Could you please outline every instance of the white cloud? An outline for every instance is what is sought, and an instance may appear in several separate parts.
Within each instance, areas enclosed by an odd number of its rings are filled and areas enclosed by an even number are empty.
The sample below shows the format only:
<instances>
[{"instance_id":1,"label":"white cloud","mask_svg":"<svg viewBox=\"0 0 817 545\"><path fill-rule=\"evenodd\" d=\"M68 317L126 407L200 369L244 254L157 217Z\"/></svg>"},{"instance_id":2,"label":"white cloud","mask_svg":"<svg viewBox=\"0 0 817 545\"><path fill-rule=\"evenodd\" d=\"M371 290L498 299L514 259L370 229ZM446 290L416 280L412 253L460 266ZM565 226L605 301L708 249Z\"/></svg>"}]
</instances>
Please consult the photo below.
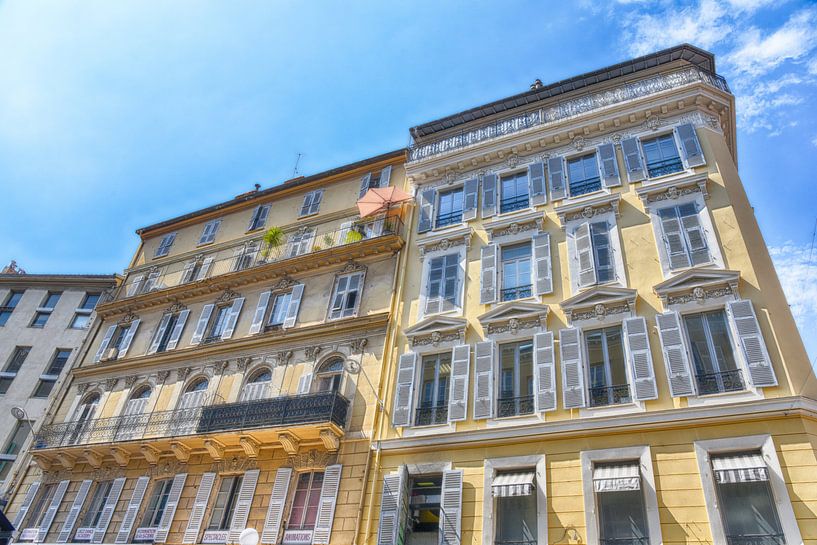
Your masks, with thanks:
<instances>
[{"instance_id":1,"label":"white cloud","mask_svg":"<svg viewBox=\"0 0 817 545\"><path fill-rule=\"evenodd\" d=\"M730 7L738 11L748 13L752 13L761 8L777 3L777 0L728 0Z\"/></svg>"},{"instance_id":2,"label":"white cloud","mask_svg":"<svg viewBox=\"0 0 817 545\"><path fill-rule=\"evenodd\" d=\"M811 142L816 148L817 146L817 135L816 135L812 138Z\"/></svg>"},{"instance_id":3,"label":"white cloud","mask_svg":"<svg viewBox=\"0 0 817 545\"><path fill-rule=\"evenodd\" d=\"M792 242L788 242L781 246L768 248L774 263L783 288L811 358L817 357L817 335L813 326L817 319L817 248L813 252L810 245L798 245Z\"/></svg>"}]
</instances>

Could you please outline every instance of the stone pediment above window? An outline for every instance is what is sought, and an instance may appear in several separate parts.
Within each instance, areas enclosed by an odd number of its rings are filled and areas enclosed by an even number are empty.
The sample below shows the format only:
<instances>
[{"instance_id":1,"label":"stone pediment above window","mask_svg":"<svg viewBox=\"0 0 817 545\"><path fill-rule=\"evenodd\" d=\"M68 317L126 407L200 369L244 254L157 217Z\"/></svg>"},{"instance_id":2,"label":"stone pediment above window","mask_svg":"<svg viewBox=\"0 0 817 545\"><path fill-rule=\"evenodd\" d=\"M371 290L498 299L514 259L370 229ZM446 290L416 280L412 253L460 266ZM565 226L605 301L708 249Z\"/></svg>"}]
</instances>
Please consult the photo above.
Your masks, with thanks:
<instances>
[{"instance_id":1,"label":"stone pediment above window","mask_svg":"<svg viewBox=\"0 0 817 545\"><path fill-rule=\"evenodd\" d=\"M428 253L441 250L444 251L450 248L464 245L466 248L470 248L473 229L467 226L463 226L455 229L447 230L418 238L416 242L419 248L421 262Z\"/></svg>"},{"instance_id":2,"label":"stone pediment above window","mask_svg":"<svg viewBox=\"0 0 817 545\"><path fill-rule=\"evenodd\" d=\"M620 315L623 319L634 315L637 293L636 289L598 286L582 292L559 303L570 323L592 320L603 320L611 316Z\"/></svg>"},{"instance_id":3,"label":"stone pediment above window","mask_svg":"<svg viewBox=\"0 0 817 545\"><path fill-rule=\"evenodd\" d=\"M509 302L500 305L477 318L488 335L509 332L514 334L519 330L535 329L546 330L546 321L550 310L548 305L520 302Z\"/></svg>"},{"instance_id":4,"label":"stone pediment above window","mask_svg":"<svg viewBox=\"0 0 817 545\"><path fill-rule=\"evenodd\" d=\"M701 304L708 300L724 298L737 298L740 276L738 271L707 268L698 267L686 270L653 287L654 292L659 296L665 308L694 302Z\"/></svg>"},{"instance_id":5,"label":"stone pediment above window","mask_svg":"<svg viewBox=\"0 0 817 545\"><path fill-rule=\"evenodd\" d=\"M611 212L617 217L619 216L619 204L621 197L619 193L607 194L581 200L558 206L554 209L559 219L562 230L565 230L568 223L574 221L588 221L597 216Z\"/></svg>"},{"instance_id":6,"label":"stone pediment above window","mask_svg":"<svg viewBox=\"0 0 817 545\"><path fill-rule=\"evenodd\" d=\"M662 181L655 183L645 183L635 191L648 211L651 207L667 205L672 205L674 201L681 197L692 194L701 194L704 199L708 199L709 195L707 189L707 184L708 178L707 174L697 174L693 175L687 175Z\"/></svg>"},{"instance_id":7,"label":"stone pediment above window","mask_svg":"<svg viewBox=\"0 0 817 545\"><path fill-rule=\"evenodd\" d=\"M483 222L482 226L488 234L490 242L499 237L515 235L524 232L530 232L534 234L541 232L543 229L545 219L543 213L538 211L529 211L519 214L515 214L510 217L502 217L489 221Z\"/></svg>"},{"instance_id":8,"label":"stone pediment above window","mask_svg":"<svg viewBox=\"0 0 817 545\"><path fill-rule=\"evenodd\" d=\"M459 344L464 343L465 335L468 324L467 320L463 318L444 316L433 316L423 320L408 328L404 332L412 347L429 345L433 346L437 346L443 343L455 343Z\"/></svg>"}]
</instances>

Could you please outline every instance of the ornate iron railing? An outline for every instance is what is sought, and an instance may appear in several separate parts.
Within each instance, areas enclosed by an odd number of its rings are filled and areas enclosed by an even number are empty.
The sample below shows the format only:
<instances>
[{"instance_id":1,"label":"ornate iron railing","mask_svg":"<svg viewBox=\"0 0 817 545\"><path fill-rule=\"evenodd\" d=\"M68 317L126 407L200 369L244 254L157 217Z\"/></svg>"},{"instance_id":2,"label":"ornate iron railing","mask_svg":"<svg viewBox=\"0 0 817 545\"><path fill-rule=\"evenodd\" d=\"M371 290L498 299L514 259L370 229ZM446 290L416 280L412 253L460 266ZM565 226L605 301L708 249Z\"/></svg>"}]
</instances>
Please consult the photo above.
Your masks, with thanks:
<instances>
[{"instance_id":1,"label":"ornate iron railing","mask_svg":"<svg viewBox=\"0 0 817 545\"><path fill-rule=\"evenodd\" d=\"M525 286L520 286L508 288L503 288L501 291L501 301L510 301L528 297L532 296L532 285L523 285Z\"/></svg>"},{"instance_id":2,"label":"ornate iron railing","mask_svg":"<svg viewBox=\"0 0 817 545\"><path fill-rule=\"evenodd\" d=\"M740 391L745 389L745 385L741 375L741 371L736 369L722 372L696 375L696 379L699 395L703 395L716 394L735 391Z\"/></svg>"},{"instance_id":3,"label":"ornate iron railing","mask_svg":"<svg viewBox=\"0 0 817 545\"><path fill-rule=\"evenodd\" d=\"M721 76L691 66L671 72L664 73L599 91L593 91L568 99L555 102L538 110L507 116L486 124L432 141L412 144L408 149L409 163L444 154L502 136L517 133L538 126L547 125L584 114L595 110L658 93L697 83L701 83L725 92L730 93L727 81Z\"/></svg>"},{"instance_id":4,"label":"ornate iron railing","mask_svg":"<svg viewBox=\"0 0 817 545\"><path fill-rule=\"evenodd\" d=\"M606 387L599 387L589 388L589 403L591 407L606 406L632 402L629 385L625 384Z\"/></svg>"},{"instance_id":5,"label":"ornate iron railing","mask_svg":"<svg viewBox=\"0 0 817 545\"><path fill-rule=\"evenodd\" d=\"M498 399L497 415L499 418L517 416L531 414L534 412L534 398L531 394L527 396L513 397L502 397Z\"/></svg>"},{"instance_id":6,"label":"ornate iron railing","mask_svg":"<svg viewBox=\"0 0 817 545\"><path fill-rule=\"evenodd\" d=\"M421 407L416 408L415 421L415 426L422 426L444 424L448 422L448 405L444 403L444 405Z\"/></svg>"},{"instance_id":7,"label":"ornate iron railing","mask_svg":"<svg viewBox=\"0 0 817 545\"><path fill-rule=\"evenodd\" d=\"M681 171L684 169L683 164L680 158L676 157L670 159L648 163L647 168L649 177L652 178L666 175Z\"/></svg>"},{"instance_id":8,"label":"ornate iron railing","mask_svg":"<svg viewBox=\"0 0 817 545\"><path fill-rule=\"evenodd\" d=\"M500 202L500 213L507 213L523 209L528 208L529 204L529 195L518 195L513 197L503 198Z\"/></svg>"},{"instance_id":9,"label":"ornate iron railing","mask_svg":"<svg viewBox=\"0 0 817 545\"><path fill-rule=\"evenodd\" d=\"M600 177L593 177L582 180L575 181L570 181L569 186L569 191L571 198L601 190L601 182Z\"/></svg>"},{"instance_id":10,"label":"ornate iron railing","mask_svg":"<svg viewBox=\"0 0 817 545\"><path fill-rule=\"evenodd\" d=\"M773 534L731 535L727 534L726 538L729 545L785 545L785 536L782 534Z\"/></svg>"},{"instance_id":11,"label":"ornate iron railing","mask_svg":"<svg viewBox=\"0 0 817 545\"><path fill-rule=\"evenodd\" d=\"M463 222L462 221L462 210L454 211L450 213L444 214L439 214L436 219L436 227L438 228Z\"/></svg>"}]
</instances>

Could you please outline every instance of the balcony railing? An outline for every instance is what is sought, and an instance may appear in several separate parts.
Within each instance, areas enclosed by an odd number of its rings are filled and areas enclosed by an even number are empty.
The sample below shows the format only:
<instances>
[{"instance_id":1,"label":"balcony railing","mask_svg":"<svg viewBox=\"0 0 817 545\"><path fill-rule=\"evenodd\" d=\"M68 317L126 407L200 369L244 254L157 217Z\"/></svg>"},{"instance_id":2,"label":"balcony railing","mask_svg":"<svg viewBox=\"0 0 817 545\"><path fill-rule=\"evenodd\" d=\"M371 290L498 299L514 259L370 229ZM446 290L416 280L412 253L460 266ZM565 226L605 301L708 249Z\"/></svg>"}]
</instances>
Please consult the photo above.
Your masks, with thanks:
<instances>
[{"instance_id":1,"label":"balcony railing","mask_svg":"<svg viewBox=\"0 0 817 545\"><path fill-rule=\"evenodd\" d=\"M510 301L524 298L532 296L532 284L520 286L505 288L501 289L501 299L504 303L504 301Z\"/></svg>"},{"instance_id":2,"label":"balcony railing","mask_svg":"<svg viewBox=\"0 0 817 545\"><path fill-rule=\"evenodd\" d=\"M591 407L607 406L612 405L628 403L632 402L629 385L626 384L607 387L599 387L589 388L589 401Z\"/></svg>"},{"instance_id":3,"label":"balcony railing","mask_svg":"<svg viewBox=\"0 0 817 545\"><path fill-rule=\"evenodd\" d=\"M529 196L526 194L501 199L500 204L500 213L507 213L527 208L529 207Z\"/></svg>"},{"instance_id":4,"label":"balcony railing","mask_svg":"<svg viewBox=\"0 0 817 545\"><path fill-rule=\"evenodd\" d=\"M629 101L696 83L700 83L728 93L730 92L727 82L723 77L697 68L689 67L623 84L613 88L587 93L553 103L541 109L504 117L492 122L429 142L417 143L409 147L409 161L414 162L462 149L485 141L526 130L533 127L551 124L582 115L595 110Z\"/></svg>"},{"instance_id":5,"label":"balcony railing","mask_svg":"<svg viewBox=\"0 0 817 545\"><path fill-rule=\"evenodd\" d=\"M706 395L745 390L745 386L742 378L741 371L736 369L722 372L696 375L699 395Z\"/></svg>"},{"instance_id":6,"label":"balcony railing","mask_svg":"<svg viewBox=\"0 0 817 545\"><path fill-rule=\"evenodd\" d=\"M448 405L446 404L436 406L420 407L416 409L415 422L415 426L423 426L443 424L447 423L448 419Z\"/></svg>"},{"instance_id":7,"label":"balcony railing","mask_svg":"<svg viewBox=\"0 0 817 545\"><path fill-rule=\"evenodd\" d=\"M651 178L662 176L670 174L684 170L683 164L680 158L676 157L647 164L648 175Z\"/></svg>"},{"instance_id":8,"label":"balcony railing","mask_svg":"<svg viewBox=\"0 0 817 545\"><path fill-rule=\"evenodd\" d=\"M534 412L534 399L532 395L527 396L513 397L502 397L498 399L498 407L497 414L498 418L509 417L531 414Z\"/></svg>"},{"instance_id":9,"label":"balcony railing","mask_svg":"<svg viewBox=\"0 0 817 545\"><path fill-rule=\"evenodd\" d=\"M455 224L462 223L462 210L444 214L439 214L436 219L436 227L439 228Z\"/></svg>"},{"instance_id":10,"label":"balcony railing","mask_svg":"<svg viewBox=\"0 0 817 545\"><path fill-rule=\"evenodd\" d=\"M213 277L297 258L325 250L334 249L385 236L402 234L402 222L398 216L365 220L349 218L350 226L344 227L302 229L287 233L280 245L271 246L264 242L263 235L244 241L240 244L208 253L204 252L195 258L134 270L128 276L127 281L106 298L106 302L135 296L185 284L193 284Z\"/></svg>"},{"instance_id":11,"label":"balcony railing","mask_svg":"<svg viewBox=\"0 0 817 545\"><path fill-rule=\"evenodd\" d=\"M593 177L583 180L571 181L569 184L569 191L571 198L601 190L601 182L600 177Z\"/></svg>"}]
</instances>

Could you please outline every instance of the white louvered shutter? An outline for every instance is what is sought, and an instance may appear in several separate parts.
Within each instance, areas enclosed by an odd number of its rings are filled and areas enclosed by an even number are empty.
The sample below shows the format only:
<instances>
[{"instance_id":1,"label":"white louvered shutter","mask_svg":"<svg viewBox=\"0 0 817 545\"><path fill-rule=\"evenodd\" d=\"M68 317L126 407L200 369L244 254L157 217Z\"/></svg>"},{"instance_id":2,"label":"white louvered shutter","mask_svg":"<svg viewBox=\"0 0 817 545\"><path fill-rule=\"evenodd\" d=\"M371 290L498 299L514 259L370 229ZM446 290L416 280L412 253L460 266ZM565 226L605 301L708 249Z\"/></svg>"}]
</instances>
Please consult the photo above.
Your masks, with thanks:
<instances>
[{"instance_id":1,"label":"white louvered shutter","mask_svg":"<svg viewBox=\"0 0 817 545\"><path fill-rule=\"evenodd\" d=\"M165 313L162 317L158 328L155 333L147 354L154 354L158 349L162 339L165 333L169 323L172 317L172 313Z\"/></svg>"},{"instance_id":2,"label":"white louvered shutter","mask_svg":"<svg viewBox=\"0 0 817 545\"><path fill-rule=\"evenodd\" d=\"M304 284L298 284L293 287L285 319L282 325L282 329L288 329L294 327L298 316L300 306L304 291Z\"/></svg>"},{"instance_id":3,"label":"white louvered shutter","mask_svg":"<svg viewBox=\"0 0 817 545\"><path fill-rule=\"evenodd\" d=\"M303 373L299 379L297 390L296 394L301 395L309 393L314 375L314 374L310 372L308 373Z\"/></svg>"},{"instance_id":4,"label":"white louvered shutter","mask_svg":"<svg viewBox=\"0 0 817 545\"><path fill-rule=\"evenodd\" d=\"M463 221L468 221L476 219L477 215L478 205L479 181L477 178L466 180L463 187L463 213L462 217Z\"/></svg>"},{"instance_id":5,"label":"white louvered shutter","mask_svg":"<svg viewBox=\"0 0 817 545\"><path fill-rule=\"evenodd\" d=\"M189 309L184 309L179 314L167 344L167 350L172 350L177 347L190 313Z\"/></svg>"},{"instance_id":6,"label":"white louvered shutter","mask_svg":"<svg viewBox=\"0 0 817 545\"><path fill-rule=\"evenodd\" d=\"M141 293L147 293L156 289L160 288L159 281L162 275L162 269L156 269L149 272L143 288Z\"/></svg>"},{"instance_id":7,"label":"white louvered shutter","mask_svg":"<svg viewBox=\"0 0 817 545\"><path fill-rule=\"evenodd\" d=\"M727 302L727 314L730 320L732 329L741 347L751 382L756 387L768 387L777 385L777 381L767 349L750 299Z\"/></svg>"},{"instance_id":8,"label":"white louvered shutter","mask_svg":"<svg viewBox=\"0 0 817 545\"><path fill-rule=\"evenodd\" d=\"M440 512L439 545L458 545L462 544L461 534L463 470L447 470L443 472L441 491Z\"/></svg>"},{"instance_id":9,"label":"white louvered shutter","mask_svg":"<svg viewBox=\"0 0 817 545\"><path fill-rule=\"evenodd\" d=\"M271 295L271 291L265 291L260 294L258 302L249 331L250 335L256 334L261 331Z\"/></svg>"},{"instance_id":10,"label":"white louvered shutter","mask_svg":"<svg viewBox=\"0 0 817 545\"><path fill-rule=\"evenodd\" d=\"M667 209L662 209L659 213L659 217L662 229L663 238L669 263L670 269L688 268L691 265L690 258L686 248L680 220L677 213L677 207L672 207Z\"/></svg>"},{"instance_id":11,"label":"white louvered shutter","mask_svg":"<svg viewBox=\"0 0 817 545\"><path fill-rule=\"evenodd\" d=\"M497 296L498 248L496 244L488 244L481 247L481 267L480 276L481 280L480 293L480 304L486 304L495 303Z\"/></svg>"},{"instance_id":12,"label":"white louvered shutter","mask_svg":"<svg viewBox=\"0 0 817 545\"><path fill-rule=\"evenodd\" d=\"M195 260L186 263L183 268L181 273L181 277L180 284L185 284L193 280L193 272L195 268L196 264Z\"/></svg>"},{"instance_id":13,"label":"white louvered shutter","mask_svg":"<svg viewBox=\"0 0 817 545\"><path fill-rule=\"evenodd\" d=\"M632 389L634 399L640 401L658 398L657 388L652 357L649 342L649 332L647 328L646 320L642 317L636 317L623 320L623 331L626 353L630 369L630 375L633 382Z\"/></svg>"},{"instance_id":14,"label":"white louvered shutter","mask_svg":"<svg viewBox=\"0 0 817 545\"><path fill-rule=\"evenodd\" d=\"M116 325L111 325L107 329L102 341L95 355L94 360L95 363L100 361L105 351L108 347L117 327Z\"/></svg>"},{"instance_id":15,"label":"white louvered shutter","mask_svg":"<svg viewBox=\"0 0 817 545\"><path fill-rule=\"evenodd\" d=\"M394 406L392 420L395 427L410 425L413 394L416 372L416 368L418 357L416 353L408 352L400 356L398 366L396 381Z\"/></svg>"},{"instance_id":16,"label":"white louvered shutter","mask_svg":"<svg viewBox=\"0 0 817 545\"><path fill-rule=\"evenodd\" d=\"M578 273L579 287L585 287L597 284L597 279L592 242L590 225L587 221L577 227L574 234L575 239L576 255Z\"/></svg>"},{"instance_id":17,"label":"white louvered shutter","mask_svg":"<svg viewBox=\"0 0 817 545\"><path fill-rule=\"evenodd\" d=\"M137 480L115 540L115 544L121 544L128 543L139 510L150 480L149 476L140 476Z\"/></svg>"},{"instance_id":18,"label":"white louvered shutter","mask_svg":"<svg viewBox=\"0 0 817 545\"><path fill-rule=\"evenodd\" d=\"M99 544L103 543L106 533L114 512L116 509L119 498L126 482L126 478L122 477L114 479L104 504L103 509L94 531L92 542L95 544Z\"/></svg>"},{"instance_id":19,"label":"white louvered shutter","mask_svg":"<svg viewBox=\"0 0 817 545\"><path fill-rule=\"evenodd\" d=\"M691 264L694 266L710 263L711 259L707 243L707 237L703 227L700 221L699 213L705 213L705 210L699 211L694 203L678 206L678 208L681 224L685 233L687 242L691 258Z\"/></svg>"},{"instance_id":20,"label":"white louvered shutter","mask_svg":"<svg viewBox=\"0 0 817 545\"><path fill-rule=\"evenodd\" d=\"M639 142L637 138L628 138L621 141L622 152L624 157L629 181L632 182L642 181L646 178L646 174L643 161L642 161Z\"/></svg>"},{"instance_id":21,"label":"white louvered shutter","mask_svg":"<svg viewBox=\"0 0 817 545\"><path fill-rule=\"evenodd\" d=\"M134 319L130 324L127 330L124 334L121 346L120 345L118 356L120 358L124 357L128 351L140 324L141 319Z\"/></svg>"},{"instance_id":22,"label":"white louvered shutter","mask_svg":"<svg viewBox=\"0 0 817 545\"><path fill-rule=\"evenodd\" d=\"M544 163L540 162L534 162L528 166L528 170L529 192L532 206L547 204L547 195L545 177L545 170Z\"/></svg>"},{"instance_id":23,"label":"white louvered shutter","mask_svg":"<svg viewBox=\"0 0 817 545\"><path fill-rule=\"evenodd\" d=\"M369 172L364 175L361 180L359 191L359 199L363 197L368 190L372 174L373 173Z\"/></svg>"},{"instance_id":24,"label":"white louvered shutter","mask_svg":"<svg viewBox=\"0 0 817 545\"><path fill-rule=\"evenodd\" d=\"M127 297L131 297L139 293L142 283L144 279L144 274L140 274L133 277L128 287L126 294Z\"/></svg>"},{"instance_id":25,"label":"white louvered shutter","mask_svg":"<svg viewBox=\"0 0 817 545\"><path fill-rule=\"evenodd\" d=\"M705 165L706 161L694 126L690 122L676 126L675 131L680 141L686 163L688 167L692 167Z\"/></svg>"},{"instance_id":26,"label":"white louvered shutter","mask_svg":"<svg viewBox=\"0 0 817 545\"><path fill-rule=\"evenodd\" d=\"M476 344L475 351L475 370L474 393L474 401L473 416L474 420L487 419L493 417L493 380L495 353L495 344L491 341L484 341Z\"/></svg>"},{"instance_id":27,"label":"white louvered shutter","mask_svg":"<svg viewBox=\"0 0 817 545\"><path fill-rule=\"evenodd\" d=\"M404 534L407 511L407 498L408 478L406 466L402 465L395 474L384 475L381 502L380 520L378 527L377 545L402 545L405 538Z\"/></svg>"},{"instance_id":28,"label":"white louvered shutter","mask_svg":"<svg viewBox=\"0 0 817 545\"><path fill-rule=\"evenodd\" d=\"M497 175L491 173L483 175L482 186L482 218L484 219L495 216L496 214L497 189L498 179Z\"/></svg>"},{"instance_id":29,"label":"white louvered shutter","mask_svg":"<svg viewBox=\"0 0 817 545\"><path fill-rule=\"evenodd\" d=\"M614 144L609 143L598 146L598 157L603 186L608 188L622 185L619 174Z\"/></svg>"},{"instance_id":30,"label":"white louvered shutter","mask_svg":"<svg viewBox=\"0 0 817 545\"><path fill-rule=\"evenodd\" d=\"M12 524L16 530L20 530L27 514L38 492L41 485L41 481L35 481L29 486L20 508L15 517Z\"/></svg>"},{"instance_id":31,"label":"white louvered shutter","mask_svg":"<svg viewBox=\"0 0 817 545\"><path fill-rule=\"evenodd\" d=\"M216 475L214 472L207 472L202 475L197 491L194 502L183 537L182 543L187 544L197 543L202 524L203 518L206 511Z\"/></svg>"},{"instance_id":32,"label":"white louvered shutter","mask_svg":"<svg viewBox=\"0 0 817 545\"><path fill-rule=\"evenodd\" d=\"M551 201L560 200L566 198L566 188L563 157L553 157L548 159L548 175L550 190Z\"/></svg>"},{"instance_id":33,"label":"white louvered shutter","mask_svg":"<svg viewBox=\"0 0 817 545\"><path fill-rule=\"evenodd\" d=\"M544 412L556 409L556 388L554 346L554 337L552 332L537 333L534 337L534 369L535 411Z\"/></svg>"},{"instance_id":34,"label":"white louvered shutter","mask_svg":"<svg viewBox=\"0 0 817 545\"><path fill-rule=\"evenodd\" d=\"M203 261L200 269L198 274L194 280L202 280L207 278L211 267L214 261L214 257L206 257Z\"/></svg>"},{"instance_id":35,"label":"white louvered shutter","mask_svg":"<svg viewBox=\"0 0 817 545\"><path fill-rule=\"evenodd\" d=\"M566 409L580 408L585 406L584 368L580 340L580 330L571 327L560 330L559 338L560 342L560 352L562 367L562 378L563 400Z\"/></svg>"},{"instance_id":36,"label":"white louvered shutter","mask_svg":"<svg viewBox=\"0 0 817 545\"><path fill-rule=\"evenodd\" d=\"M380 188L384 188L389 186L391 177L392 167L390 164L382 169L380 176L379 185Z\"/></svg>"},{"instance_id":37,"label":"white louvered shutter","mask_svg":"<svg viewBox=\"0 0 817 545\"><path fill-rule=\"evenodd\" d=\"M66 543L72 532L83 506L90 488L93 483L93 480L83 480L80 484L75 497L72 503L68 513L57 538L57 543Z\"/></svg>"},{"instance_id":38,"label":"white louvered shutter","mask_svg":"<svg viewBox=\"0 0 817 545\"><path fill-rule=\"evenodd\" d=\"M228 339L232 337L245 299L242 297L238 297L233 302L227 315L223 332L220 339Z\"/></svg>"},{"instance_id":39,"label":"white louvered shutter","mask_svg":"<svg viewBox=\"0 0 817 545\"><path fill-rule=\"evenodd\" d=\"M432 189L421 190L419 194L419 208L418 233L423 233L431 230L433 226L434 205L436 197L436 190Z\"/></svg>"},{"instance_id":40,"label":"white louvered shutter","mask_svg":"<svg viewBox=\"0 0 817 545\"><path fill-rule=\"evenodd\" d=\"M338 492L342 473L342 464L328 465L324 472L322 487L319 501L312 541L313 545L329 545L330 539L334 517Z\"/></svg>"},{"instance_id":41,"label":"white louvered shutter","mask_svg":"<svg viewBox=\"0 0 817 545\"><path fill-rule=\"evenodd\" d=\"M186 472L175 475L170 489L165 508L154 538L154 543L163 543L166 541L184 486L187 476Z\"/></svg>"},{"instance_id":42,"label":"white louvered shutter","mask_svg":"<svg viewBox=\"0 0 817 545\"><path fill-rule=\"evenodd\" d=\"M60 506L63 498L70 482L69 480L61 480L57 486L54 494L48 506L38 530L37 536L34 541L39 543L44 542L55 517Z\"/></svg>"},{"instance_id":43,"label":"white louvered shutter","mask_svg":"<svg viewBox=\"0 0 817 545\"><path fill-rule=\"evenodd\" d=\"M287 500L289 487L292 479L293 468L282 467L277 470L270 498L270 502L260 540L262 544L277 544L282 524L283 515Z\"/></svg>"},{"instance_id":44,"label":"white louvered shutter","mask_svg":"<svg viewBox=\"0 0 817 545\"><path fill-rule=\"evenodd\" d=\"M260 471L258 470L249 470L244 473L241 486L235 506L230 526L228 537L228 542L236 543L240 534L246 527Z\"/></svg>"},{"instance_id":45,"label":"white louvered shutter","mask_svg":"<svg viewBox=\"0 0 817 545\"><path fill-rule=\"evenodd\" d=\"M553 291L550 239L549 233L544 233L533 237L533 271L535 287L535 294L540 295L547 294Z\"/></svg>"},{"instance_id":46,"label":"white louvered shutter","mask_svg":"<svg viewBox=\"0 0 817 545\"><path fill-rule=\"evenodd\" d=\"M669 311L662 314L657 314L656 317L669 385L672 397L692 396L696 394L689 360L680 324L680 317L678 313L673 311Z\"/></svg>"},{"instance_id":47,"label":"white louvered shutter","mask_svg":"<svg viewBox=\"0 0 817 545\"><path fill-rule=\"evenodd\" d=\"M465 421L467 416L467 409L470 369L470 345L456 345L452 351L451 375L448 408L448 422Z\"/></svg>"}]
</instances>

